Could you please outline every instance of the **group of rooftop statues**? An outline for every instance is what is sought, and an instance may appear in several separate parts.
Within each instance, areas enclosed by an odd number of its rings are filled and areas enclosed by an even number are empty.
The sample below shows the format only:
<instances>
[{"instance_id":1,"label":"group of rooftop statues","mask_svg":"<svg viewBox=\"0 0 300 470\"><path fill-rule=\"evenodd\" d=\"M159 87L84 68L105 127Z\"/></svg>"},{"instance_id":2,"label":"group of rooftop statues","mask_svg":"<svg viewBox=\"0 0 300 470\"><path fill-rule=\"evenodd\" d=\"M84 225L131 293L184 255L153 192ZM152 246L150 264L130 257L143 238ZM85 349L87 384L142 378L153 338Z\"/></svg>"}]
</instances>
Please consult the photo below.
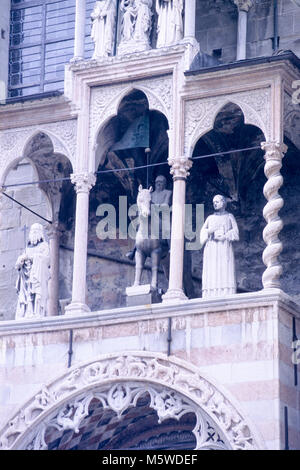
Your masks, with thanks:
<instances>
[{"instance_id":1,"label":"group of rooftop statues","mask_svg":"<svg viewBox=\"0 0 300 470\"><path fill-rule=\"evenodd\" d=\"M169 46L175 44L183 38L183 0L122 0L119 4L119 11L118 11L117 0L98 0L91 15L92 25L91 36L94 42L95 46L93 58L99 58L113 55L117 35L116 30L119 16L121 19L118 46L118 54L147 50L151 48L150 40L152 28L153 6L155 1L155 9L157 16L156 37L157 35L156 46L157 48Z\"/></svg>"},{"instance_id":2,"label":"group of rooftop statues","mask_svg":"<svg viewBox=\"0 0 300 470\"><path fill-rule=\"evenodd\" d=\"M213 199L214 213L206 218L200 232L200 241L203 247L202 298L215 298L236 293L236 281L233 242L239 240L239 233L235 217L226 211L226 198L221 195L216 195ZM42 224L36 223L30 227L28 243L24 251L17 259L16 266L18 273L17 286L18 300L16 314L16 319L42 317L47 314L48 289L48 282L50 278L50 254L49 245L45 238ZM151 289L155 290L158 286L158 269L162 259L169 253L170 241L162 236L160 231L157 239L151 238L151 205L159 209L168 208L171 204L172 192L166 188L167 182L165 176L159 175L155 181L155 189L143 189L141 185L138 192L137 203L139 214L139 221L134 250L126 255L131 259L135 258L135 275L134 286L140 285L142 272L146 258L151 257L152 266Z\"/></svg>"}]
</instances>

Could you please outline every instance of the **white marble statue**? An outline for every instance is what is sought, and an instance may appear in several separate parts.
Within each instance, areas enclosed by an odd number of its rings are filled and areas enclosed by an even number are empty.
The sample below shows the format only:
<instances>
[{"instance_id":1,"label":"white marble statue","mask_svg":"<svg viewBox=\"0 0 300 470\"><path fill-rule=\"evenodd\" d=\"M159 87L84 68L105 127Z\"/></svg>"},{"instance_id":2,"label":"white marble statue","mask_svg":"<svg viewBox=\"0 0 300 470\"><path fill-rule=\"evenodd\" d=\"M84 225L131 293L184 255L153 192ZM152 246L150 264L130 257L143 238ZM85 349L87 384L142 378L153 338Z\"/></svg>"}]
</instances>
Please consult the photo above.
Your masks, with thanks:
<instances>
[{"instance_id":1,"label":"white marble statue","mask_svg":"<svg viewBox=\"0 0 300 470\"><path fill-rule=\"evenodd\" d=\"M134 36L134 40L143 43L149 47L150 47L150 37L151 25L152 13L151 9L152 5L152 0L136 0L136 4L137 12L135 27Z\"/></svg>"},{"instance_id":2,"label":"white marble statue","mask_svg":"<svg viewBox=\"0 0 300 470\"><path fill-rule=\"evenodd\" d=\"M120 11L123 13L121 25L121 37L118 49L118 53L122 54L124 53L141 51L150 49L150 39L152 11L151 10L153 0L121 0L120 7Z\"/></svg>"},{"instance_id":3,"label":"white marble statue","mask_svg":"<svg viewBox=\"0 0 300 470\"><path fill-rule=\"evenodd\" d=\"M214 197L213 202L215 213L207 218L200 232L200 242L204 247L203 262L202 285L202 298L208 298L219 297L236 293L236 281L234 255L232 242L239 240L239 230L234 216L226 211L226 201L223 196L219 195Z\"/></svg>"},{"instance_id":4,"label":"white marble statue","mask_svg":"<svg viewBox=\"0 0 300 470\"><path fill-rule=\"evenodd\" d=\"M122 23L121 28L121 42L127 42L132 40L136 22L137 12L136 6L134 0L122 0L120 5L120 9L123 13Z\"/></svg>"},{"instance_id":5,"label":"white marble statue","mask_svg":"<svg viewBox=\"0 0 300 470\"><path fill-rule=\"evenodd\" d=\"M162 205L166 205L170 206L172 202L172 191L167 189L166 190L167 182L166 177L162 175L158 175L155 180L155 189L152 193L151 198L151 200L153 204Z\"/></svg>"},{"instance_id":6,"label":"white marble statue","mask_svg":"<svg viewBox=\"0 0 300 470\"><path fill-rule=\"evenodd\" d=\"M98 0L91 15L92 21L91 37L95 44L93 58L105 57L113 54L116 24L117 4L117 0Z\"/></svg>"},{"instance_id":7,"label":"white marble statue","mask_svg":"<svg viewBox=\"0 0 300 470\"><path fill-rule=\"evenodd\" d=\"M18 295L18 300L16 314L16 319L25 318L46 316L48 295L48 283L50 276L50 259L49 244L44 240L43 225L36 223L30 227L28 244L23 253L17 258L16 267L18 271L18 277L16 286Z\"/></svg>"},{"instance_id":8,"label":"white marble statue","mask_svg":"<svg viewBox=\"0 0 300 470\"><path fill-rule=\"evenodd\" d=\"M183 37L183 19L182 15L183 11L183 0L156 0L156 10L158 15L157 36L157 48L163 47L175 44L179 42Z\"/></svg>"}]
</instances>

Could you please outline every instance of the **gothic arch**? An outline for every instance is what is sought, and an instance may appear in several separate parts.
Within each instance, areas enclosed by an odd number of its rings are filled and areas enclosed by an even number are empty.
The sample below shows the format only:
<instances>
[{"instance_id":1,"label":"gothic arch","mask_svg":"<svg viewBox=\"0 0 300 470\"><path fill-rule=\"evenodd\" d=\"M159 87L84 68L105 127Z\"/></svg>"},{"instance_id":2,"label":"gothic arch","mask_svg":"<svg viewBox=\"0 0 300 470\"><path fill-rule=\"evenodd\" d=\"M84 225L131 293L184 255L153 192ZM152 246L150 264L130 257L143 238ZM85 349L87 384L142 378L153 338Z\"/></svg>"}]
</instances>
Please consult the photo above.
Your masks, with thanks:
<instances>
[{"instance_id":1,"label":"gothic arch","mask_svg":"<svg viewBox=\"0 0 300 470\"><path fill-rule=\"evenodd\" d=\"M24 128L5 132L0 135L0 150L2 158L0 156L0 186L4 184L5 179L10 169L16 165L20 161L27 156L29 145L36 136L41 133L47 135L51 141L53 146L53 153L63 155L68 159L74 168L76 141L76 121L64 121L66 122L48 124L37 128L36 127Z\"/></svg>"},{"instance_id":2,"label":"gothic arch","mask_svg":"<svg viewBox=\"0 0 300 470\"><path fill-rule=\"evenodd\" d=\"M134 406L138 397L147 390L150 395L152 406L156 411L160 420L169 417L179 418L182 414L193 411L196 416L196 425L193 431L197 442L197 448L208 448L204 436L205 421L209 420L209 425L213 427L222 438L225 448L238 450L249 449L263 449L263 442L253 425L245 416L229 393L199 372L196 367L174 357L168 357L162 353L136 352L116 353L105 355L93 361L75 366L46 386L42 387L41 391L29 400L12 418L0 433L0 449L43 449L47 448L44 438L46 430L49 425L59 430L77 430L82 420L88 413L89 404L93 398L97 398L104 407L110 407L120 416L130 406ZM214 444L211 448L221 448Z\"/></svg>"},{"instance_id":3,"label":"gothic arch","mask_svg":"<svg viewBox=\"0 0 300 470\"><path fill-rule=\"evenodd\" d=\"M100 88L96 89L92 95L90 121L90 144L92 159L89 164L89 168L95 171L97 166L97 159L96 155L97 147L97 139L101 132L110 121L117 116L120 105L124 98L134 91L140 91L144 93L148 101L150 111L158 111L164 115L168 121L171 129L172 123L171 102L172 98L171 93L171 87L166 87L160 78L159 82L155 79L149 80L144 83L132 83L128 86L120 85L116 85L104 90ZM158 92L156 92L155 84L158 84Z\"/></svg>"},{"instance_id":4,"label":"gothic arch","mask_svg":"<svg viewBox=\"0 0 300 470\"><path fill-rule=\"evenodd\" d=\"M249 95L244 92L238 93L222 97L221 96L205 99L200 99L187 101L185 105L185 136L184 151L187 156L191 158L196 144L201 137L213 129L216 118L220 111L228 104L235 104L241 109L244 115L245 124L250 124L259 128L263 133L267 141L270 135L270 107L268 99L268 92L259 89L256 93L249 91ZM252 105L251 98L254 100Z\"/></svg>"}]
</instances>

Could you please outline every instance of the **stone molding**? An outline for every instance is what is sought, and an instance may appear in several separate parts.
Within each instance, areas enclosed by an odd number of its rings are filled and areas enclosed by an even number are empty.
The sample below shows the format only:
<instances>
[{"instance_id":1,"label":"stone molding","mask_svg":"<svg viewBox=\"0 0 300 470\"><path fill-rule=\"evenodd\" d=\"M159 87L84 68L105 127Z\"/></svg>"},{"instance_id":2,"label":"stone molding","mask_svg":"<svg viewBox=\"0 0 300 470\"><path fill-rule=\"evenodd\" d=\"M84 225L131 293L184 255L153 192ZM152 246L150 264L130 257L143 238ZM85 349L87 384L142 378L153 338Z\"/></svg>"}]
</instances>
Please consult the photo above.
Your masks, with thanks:
<instances>
[{"instance_id":1,"label":"stone molding","mask_svg":"<svg viewBox=\"0 0 300 470\"><path fill-rule=\"evenodd\" d=\"M196 449L210 448L205 441L205 433L199 431L205 429L204 416L208 415L210 423L224 439L226 448L238 450L263 449L263 443L253 426L243 415L233 397L221 387L207 378L195 367L181 360L158 353L146 352L128 352L121 354L109 354L85 364L75 366L50 384L45 386L16 413L0 433L0 449L32 449L39 450L47 448L44 439L46 430L50 425L59 430L71 429L77 432L81 421L88 413L88 406L93 398L98 398L104 407L111 407L119 416L131 405L135 405L138 397L147 390L151 398L151 405L157 412L160 420L172 417L179 419L185 413L194 411L198 419L193 431L197 442ZM215 442L212 448L220 448Z\"/></svg>"},{"instance_id":2,"label":"stone molding","mask_svg":"<svg viewBox=\"0 0 300 470\"><path fill-rule=\"evenodd\" d=\"M87 173L75 173L71 174L71 182L74 184L76 193L89 193L89 192L95 184L96 182L96 177L93 173L89 173L85 172Z\"/></svg>"},{"instance_id":3,"label":"stone molding","mask_svg":"<svg viewBox=\"0 0 300 470\"><path fill-rule=\"evenodd\" d=\"M214 123L217 115L226 104L233 103L239 106L243 112L245 120L245 124L249 124L254 125L261 129L267 139L270 134L271 118L271 88L264 88L239 92L216 96L208 98L198 98L186 101L184 107L185 125L184 148L184 153L190 157L197 142L205 133L213 129Z\"/></svg>"},{"instance_id":4,"label":"stone molding","mask_svg":"<svg viewBox=\"0 0 300 470\"><path fill-rule=\"evenodd\" d=\"M270 308L281 308L300 319L300 306L293 301L291 297L279 289L274 289L271 291L261 291L253 293L237 294L226 297L226 304L224 304L225 299L223 298L208 300L202 298L187 300L181 303L169 304L152 304L150 308L145 312L144 306L138 307L129 307L107 310L103 310L99 312L87 312L84 316L80 315L69 316L45 317L38 321L31 319L21 320L0 321L0 337L47 331L50 329L55 331L75 328L96 327L117 322L120 324L135 321L143 322L143 328L147 328L147 325L150 320L162 321L166 327L169 316L172 316L172 328L175 328L176 324L175 319L182 319L192 315L200 315L208 312L211 313L223 312L229 309L233 312L242 309L255 309L258 313L261 309Z\"/></svg>"},{"instance_id":5,"label":"stone molding","mask_svg":"<svg viewBox=\"0 0 300 470\"><path fill-rule=\"evenodd\" d=\"M283 183L283 178L280 172L282 165L282 159L287 150L287 145L277 142L264 142L260 145L265 152L265 164L264 171L268 180L263 189L264 195L268 202L264 208L263 215L267 223L263 233L263 238L267 246L263 253L263 261L267 268L263 274L262 281L265 289L272 288L279 288L280 284L279 279L282 273L282 267L278 261L278 257L283 248L278 236L283 227L283 223L278 214L279 210L283 207L284 202L278 191Z\"/></svg>"}]
</instances>

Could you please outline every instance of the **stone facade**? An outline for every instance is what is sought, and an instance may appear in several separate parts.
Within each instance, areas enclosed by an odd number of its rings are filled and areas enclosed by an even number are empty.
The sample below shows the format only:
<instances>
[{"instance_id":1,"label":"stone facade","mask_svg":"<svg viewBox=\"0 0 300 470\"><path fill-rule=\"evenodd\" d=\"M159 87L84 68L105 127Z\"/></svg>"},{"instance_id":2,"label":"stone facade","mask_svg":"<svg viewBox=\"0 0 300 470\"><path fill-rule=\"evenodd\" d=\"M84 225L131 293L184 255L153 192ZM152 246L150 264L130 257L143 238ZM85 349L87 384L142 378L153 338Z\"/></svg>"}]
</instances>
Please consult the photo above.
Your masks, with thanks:
<instances>
[{"instance_id":1,"label":"stone facade","mask_svg":"<svg viewBox=\"0 0 300 470\"><path fill-rule=\"evenodd\" d=\"M179 385L189 373L197 374L209 383L208 397L211 397L215 386L234 410L228 423L228 415L219 415L208 400L203 398L202 405L211 415L226 437L243 419L250 429L251 438L244 440L241 448L252 448L284 449L284 406L289 408L289 448L299 448L298 418L299 412L299 391L294 384L294 367L291 360L292 352L292 316L296 314L298 331L300 326L299 310L279 290L277 294L244 294L228 298L225 309L223 301L191 301L171 309L160 305L145 308L126 309L97 312L80 318L53 318L16 323L4 322L1 329L1 422L4 426L7 419L14 416L25 402L38 394L41 389L50 391L59 386L64 388L64 402L69 395L70 399L84 390L79 371L83 364L90 364L91 379L87 383L96 387L102 383L117 383L118 379L148 383L158 382L193 397L191 378L190 389ZM26 419L22 427L19 421L20 433L12 434L18 426L5 427L0 436L0 443L5 447L5 435L15 436L8 439L9 447L14 445L14 438L22 438L24 447L30 443L25 439ZM38 413L34 412L35 420L49 406L54 411L59 405L46 400ZM73 334L71 369L67 370L70 330ZM168 318L171 314L171 356L167 356L168 344ZM147 361L159 368L146 370ZM106 374L104 366L109 361L113 362ZM128 359L127 370L121 360L122 356ZM27 407L34 411L34 403L29 401ZM234 447L233 438L229 443Z\"/></svg>"},{"instance_id":2,"label":"stone facade","mask_svg":"<svg viewBox=\"0 0 300 470\"><path fill-rule=\"evenodd\" d=\"M5 100L7 95L7 88L8 66L8 53L9 43L10 21L10 0L3 0L0 16L0 61L1 65L0 80L0 100Z\"/></svg>"},{"instance_id":3,"label":"stone facade","mask_svg":"<svg viewBox=\"0 0 300 470\"><path fill-rule=\"evenodd\" d=\"M300 80L298 59L292 54L279 54L261 61L242 62L204 69L194 66L203 51L220 57L226 62L236 60L237 9L234 3L247 5L239 11L248 15L247 58L256 58L273 53L270 30L265 25L272 21L271 2L227 2L220 0L197 2L196 35L193 8L196 4L191 0L186 8L184 38L168 47L140 49L131 54L125 53L84 59L84 11L77 9L75 35L74 59L66 65L64 95L8 103L0 108L0 188L48 219L51 271L49 317L13 321L17 298L14 287L14 263L24 247L24 227L38 221L2 194L0 228L0 295L4 300L0 328L0 449L88 448L80 440L92 427L92 411L108 420L116 434L124 422L131 425L143 417L162 427L156 446L162 445L172 433L177 444L184 445L182 418L190 433L186 438L191 448L262 449L299 449L299 367L296 348L300 325L298 299L298 245L299 221L295 217L294 197L299 193L299 149L297 131L298 106L292 99L294 84ZM98 204L111 202L120 211L118 195L127 196L129 204L135 201L137 186L145 183L146 174L131 168L145 165L145 153L136 148L120 154L112 149L122 139L132 123L144 113L149 117L151 155L150 164L159 165L173 193L173 204L169 275L167 280L160 272L159 283L163 290L162 303L124 308L126 287L132 284L135 265L124 257L134 241L122 237L121 222L117 227L117 240L97 237ZM237 294L208 300L201 298L202 252L198 246L187 261L184 253L185 203L203 204L205 217L212 212L207 202L217 193L225 194L240 229L240 240L236 246ZM298 9L293 1L279 1L280 40L297 53ZM155 433L144 441L139 439L139 427L134 427L136 435L132 447L154 444ZM28 179L39 179L39 187L6 187ZM167 423L174 418L178 421L178 428ZM101 445L108 429L101 429ZM187 289L193 284L195 292L190 296ZM149 177L154 180L157 173L153 170Z\"/></svg>"}]
</instances>

